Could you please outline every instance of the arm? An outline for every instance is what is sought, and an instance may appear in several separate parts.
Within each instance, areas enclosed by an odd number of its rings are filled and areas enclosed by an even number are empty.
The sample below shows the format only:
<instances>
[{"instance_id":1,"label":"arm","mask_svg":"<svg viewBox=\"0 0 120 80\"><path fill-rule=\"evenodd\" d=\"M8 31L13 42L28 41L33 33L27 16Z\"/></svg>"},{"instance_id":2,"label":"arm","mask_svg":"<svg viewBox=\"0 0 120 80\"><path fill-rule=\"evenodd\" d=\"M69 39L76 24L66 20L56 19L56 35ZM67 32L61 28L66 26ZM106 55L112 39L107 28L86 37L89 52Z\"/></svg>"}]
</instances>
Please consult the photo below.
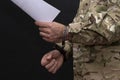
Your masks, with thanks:
<instances>
[{"instance_id":1,"label":"arm","mask_svg":"<svg viewBox=\"0 0 120 80\"><path fill-rule=\"evenodd\" d=\"M78 11L78 12L73 22L74 23L69 24L68 31L68 35L72 36L67 40L71 40L74 43L80 43L84 45L102 45L111 44L111 43L119 40L120 38L120 9L119 4L114 4L110 3L112 4L107 4L107 8L106 5L101 5L91 8L88 7L89 10L90 8L90 11L86 10L82 5ZM49 42L60 42L63 36L63 30L65 30L65 26L59 23L55 22L36 22L36 25L38 25L41 32L40 34L43 38L45 40ZM102 7L103 9L103 10L101 9ZM104 7L106 8L103 8ZM83 11L84 10L86 11ZM84 12L86 13L83 13Z\"/></svg>"},{"instance_id":2,"label":"arm","mask_svg":"<svg viewBox=\"0 0 120 80\"><path fill-rule=\"evenodd\" d=\"M74 19L73 23L69 24L68 31L71 36L72 36L71 39L73 43L80 43L86 45L98 45L111 44L111 43L119 40L120 39L119 35L120 37L120 7L116 5L111 5L113 6L109 6L106 10L107 11L98 11L101 10L97 7L96 6L94 10L93 8L93 11L87 13L82 15L81 13L77 14L76 18ZM83 16L85 17L80 17ZM89 13L89 17L88 15ZM80 10L79 11L80 13Z\"/></svg>"},{"instance_id":3,"label":"arm","mask_svg":"<svg viewBox=\"0 0 120 80\"><path fill-rule=\"evenodd\" d=\"M120 38L120 7L114 4L115 5L110 6L105 10L104 11L100 11L101 9L95 7L95 9L90 9L93 11L88 12L85 14L79 13L82 11L79 10L77 15L74 20L73 23L69 24L68 30L69 34L70 36L71 34L71 39L68 40L70 40L74 43L81 43L85 45L96 45L111 44L111 43L119 40ZM46 22L37 22L36 25L38 25L41 32L40 34L43 38L45 40L49 42L60 42L63 36L63 31L65 28L65 26L59 23L55 22L50 23Z\"/></svg>"},{"instance_id":4,"label":"arm","mask_svg":"<svg viewBox=\"0 0 120 80\"><path fill-rule=\"evenodd\" d=\"M109 6L106 10L102 11L99 6L92 10L97 10L95 11L91 11L91 13L87 13L86 16L87 14L91 14L90 16L86 18L86 17L81 18L81 16L85 16L80 13L80 9L74 20L73 23L69 24L68 28L67 26L68 34L69 36L70 34L69 40L73 42L74 43L80 43L84 45L104 45L111 44L113 42L120 40L120 12L120 7L115 5L111 5L113 6Z\"/></svg>"}]
</instances>

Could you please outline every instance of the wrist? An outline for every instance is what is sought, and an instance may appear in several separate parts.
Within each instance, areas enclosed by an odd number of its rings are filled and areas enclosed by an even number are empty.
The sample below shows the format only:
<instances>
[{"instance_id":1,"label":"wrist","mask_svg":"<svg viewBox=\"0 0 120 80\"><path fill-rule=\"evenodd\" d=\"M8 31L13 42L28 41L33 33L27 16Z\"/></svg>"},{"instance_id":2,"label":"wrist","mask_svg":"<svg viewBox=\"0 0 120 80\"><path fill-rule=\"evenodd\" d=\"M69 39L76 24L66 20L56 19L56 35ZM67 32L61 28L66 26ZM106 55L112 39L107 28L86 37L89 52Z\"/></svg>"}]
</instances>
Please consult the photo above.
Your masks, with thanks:
<instances>
[{"instance_id":1,"label":"wrist","mask_svg":"<svg viewBox=\"0 0 120 80\"><path fill-rule=\"evenodd\" d=\"M67 30L67 26L64 26L63 34L62 39L62 48L66 47L65 46L65 42L67 37L67 32L68 32Z\"/></svg>"},{"instance_id":2,"label":"wrist","mask_svg":"<svg viewBox=\"0 0 120 80\"><path fill-rule=\"evenodd\" d=\"M69 26L66 26L65 30L66 28L65 32L66 30L65 39L66 40L72 41L71 40L72 36L69 32Z\"/></svg>"},{"instance_id":3,"label":"wrist","mask_svg":"<svg viewBox=\"0 0 120 80\"><path fill-rule=\"evenodd\" d=\"M58 50L63 56L64 57L64 61L66 61L66 51L61 47L55 44L54 49Z\"/></svg>"},{"instance_id":4,"label":"wrist","mask_svg":"<svg viewBox=\"0 0 120 80\"><path fill-rule=\"evenodd\" d=\"M72 35L69 31L69 26L63 26L65 27L63 32L62 43L62 48L66 47L65 46L65 41L70 41L71 43L72 39Z\"/></svg>"},{"instance_id":5,"label":"wrist","mask_svg":"<svg viewBox=\"0 0 120 80\"><path fill-rule=\"evenodd\" d=\"M64 57L66 61L71 55L72 57L73 48L72 50L73 46L72 43L68 41L65 41L65 46L66 47L62 48L62 43L56 43L54 47L54 49L58 49L59 52L61 52L61 54L64 54Z\"/></svg>"}]
</instances>

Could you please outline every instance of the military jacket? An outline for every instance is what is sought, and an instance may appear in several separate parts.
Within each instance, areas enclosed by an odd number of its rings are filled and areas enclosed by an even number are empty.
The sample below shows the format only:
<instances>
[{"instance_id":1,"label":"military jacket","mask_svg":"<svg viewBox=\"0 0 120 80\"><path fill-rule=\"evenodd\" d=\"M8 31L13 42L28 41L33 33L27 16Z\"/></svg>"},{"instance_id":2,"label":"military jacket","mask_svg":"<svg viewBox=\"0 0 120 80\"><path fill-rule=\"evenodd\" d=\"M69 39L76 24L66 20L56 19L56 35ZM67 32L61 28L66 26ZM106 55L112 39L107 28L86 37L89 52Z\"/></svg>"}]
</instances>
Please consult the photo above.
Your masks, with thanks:
<instances>
[{"instance_id":1,"label":"military jacket","mask_svg":"<svg viewBox=\"0 0 120 80\"><path fill-rule=\"evenodd\" d=\"M120 0L80 0L80 5L76 16L71 24L69 24L68 30L69 32L72 36L71 41L73 45L73 49L74 67L73 65L74 73L74 80L120 80Z\"/></svg>"}]
</instances>

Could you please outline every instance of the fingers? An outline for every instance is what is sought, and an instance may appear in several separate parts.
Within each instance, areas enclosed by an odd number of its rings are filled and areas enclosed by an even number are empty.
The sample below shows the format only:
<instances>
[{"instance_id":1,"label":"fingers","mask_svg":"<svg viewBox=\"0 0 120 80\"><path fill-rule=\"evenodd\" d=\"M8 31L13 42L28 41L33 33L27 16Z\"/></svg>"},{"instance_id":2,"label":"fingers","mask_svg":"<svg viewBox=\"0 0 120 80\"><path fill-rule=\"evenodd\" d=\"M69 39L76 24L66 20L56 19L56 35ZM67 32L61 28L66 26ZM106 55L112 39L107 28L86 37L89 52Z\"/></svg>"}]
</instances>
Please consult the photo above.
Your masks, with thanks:
<instances>
[{"instance_id":1,"label":"fingers","mask_svg":"<svg viewBox=\"0 0 120 80\"><path fill-rule=\"evenodd\" d=\"M42 59L41 61L41 65L45 67L48 71L54 74L55 72L56 74L56 72L61 66L63 62L63 57L61 53L60 55L60 52L56 50L52 50L54 51L50 51L50 52L45 54Z\"/></svg>"},{"instance_id":2,"label":"fingers","mask_svg":"<svg viewBox=\"0 0 120 80\"><path fill-rule=\"evenodd\" d=\"M51 62L46 65L45 68L49 70L55 63L55 59L52 59Z\"/></svg>"},{"instance_id":3,"label":"fingers","mask_svg":"<svg viewBox=\"0 0 120 80\"><path fill-rule=\"evenodd\" d=\"M58 58L56 57L60 55L57 54L59 53L55 51L57 50L52 50L54 51L51 51L47 53L42 57L41 64L43 66L45 66L51 62L51 60Z\"/></svg>"},{"instance_id":4,"label":"fingers","mask_svg":"<svg viewBox=\"0 0 120 80\"><path fill-rule=\"evenodd\" d=\"M51 33L51 30L48 28L39 28L39 31L42 32L47 33L47 34Z\"/></svg>"},{"instance_id":5,"label":"fingers","mask_svg":"<svg viewBox=\"0 0 120 80\"><path fill-rule=\"evenodd\" d=\"M44 67L48 70L48 71L54 74L54 72L55 74L58 69L59 69L60 65L58 65L58 61L55 60L53 61Z\"/></svg>"},{"instance_id":6,"label":"fingers","mask_svg":"<svg viewBox=\"0 0 120 80\"><path fill-rule=\"evenodd\" d=\"M41 65L44 66L48 64L52 59L52 55L51 55L47 53L48 54L45 54L41 60Z\"/></svg>"},{"instance_id":7,"label":"fingers","mask_svg":"<svg viewBox=\"0 0 120 80\"><path fill-rule=\"evenodd\" d=\"M53 74L57 72L57 71L60 67L60 65L59 67L57 62L55 68L50 72L53 73Z\"/></svg>"},{"instance_id":8,"label":"fingers","mask_svg":"<svg viewBox=\"0 0 120 80\"><path fill-rule=\"evenodd\" d=\"M65 26L59 23L55 22L35 22L35 24L39 27L40 33L40 34L44 39L45 40L49 42L61 42L63 35L63 33Z\"/></svg>"},{"instance_id":9,"label":"fingers","mask_svg":"<svg viewBox=\"0 0 120 80\"><path fill-rule=\"evenodd\" d=\"M40 34L45 41L51 42L55 42L54 39L51 38L51 35L43 32L40 32Z\"/></svg>"},{"instance_id":10,"label":"fingers","mask_svg":"<svg viewBox=\"0 0 120 80\"><path fill-rule=\"evenodd\" d=\"M61 66L63 62L64 61L58 61L56 64L56 68L55 66L54 70L52 70L53 75L55 72L56 74L56 72Z\"/></svg>"},{"instance_id":11,"label":"fingers","mask_svg":"<svg viewBox=\"0 0 120 80\"><path fill-rule=\"evenodd\" d=\"M40 35L44 37L49 39L50 37L50 35L46 33L42 32L40 32Z\"/></svg>"},{"instance_id":12,"label":"fingers","mask_svg":"<svg viewBox=\"0 0 120 80\"><path fill-rule=\"evenodd\" d=\"M55 74L57 70L57 66L58 64L56 60L54 64L50 69L49 67L48 71L54 74L54 72Z\"/></svg>"},{"instance_id":13,"label":"fingers","mask_svg":"<svg viewBox=\"0 0 120 80\"><path fill-rule=\"evenodd\" d=\"M51 26L50 22L40 22L36 21L35 24L40 27L42 28L49 27Z\"/></svg>"},{"instance_id":14,"label":"fingers","mask_svg":"<svg viewBox=\"0 0 120 80\"><path fill-rule=\"evenodd\" d=\"M47 37L43 37L44 40L50 42L56 42L54 40Z\"/></svg>"}]
</instances>

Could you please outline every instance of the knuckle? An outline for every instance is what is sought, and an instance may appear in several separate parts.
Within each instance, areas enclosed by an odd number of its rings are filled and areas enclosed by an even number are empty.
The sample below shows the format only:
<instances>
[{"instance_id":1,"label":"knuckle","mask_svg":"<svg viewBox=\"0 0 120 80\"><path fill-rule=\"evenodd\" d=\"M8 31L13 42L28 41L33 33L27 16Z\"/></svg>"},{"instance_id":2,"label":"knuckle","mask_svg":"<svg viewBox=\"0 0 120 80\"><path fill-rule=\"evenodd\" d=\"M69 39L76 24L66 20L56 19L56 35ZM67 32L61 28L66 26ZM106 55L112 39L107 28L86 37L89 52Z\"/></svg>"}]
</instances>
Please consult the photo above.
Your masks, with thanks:
<instances>
[{"instance_id":1,"label":"knuckle","mask_svg":"<svg viewBox=\"0 0 120 80\"><path fill-rule=\"evenodd\" d=\"M53 26L51 25L53 24L48 24L49 27Z\"/></svg>"}]
</instances>

